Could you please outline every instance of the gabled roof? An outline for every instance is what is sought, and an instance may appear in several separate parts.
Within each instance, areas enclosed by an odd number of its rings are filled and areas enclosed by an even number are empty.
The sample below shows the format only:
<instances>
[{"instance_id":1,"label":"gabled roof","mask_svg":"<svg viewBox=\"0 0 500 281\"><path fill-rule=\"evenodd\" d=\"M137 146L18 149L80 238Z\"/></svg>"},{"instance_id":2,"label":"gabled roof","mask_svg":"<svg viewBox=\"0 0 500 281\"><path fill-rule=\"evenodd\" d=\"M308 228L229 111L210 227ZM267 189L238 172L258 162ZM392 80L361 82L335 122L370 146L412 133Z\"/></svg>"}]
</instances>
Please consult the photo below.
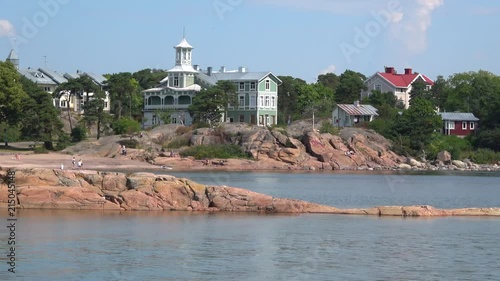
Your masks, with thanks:
<instances>
[{"instance_id":1,"label":"gabled roof","mask_svg":"<svg viewBox=\"0 0 500 281\"><path fill-rule=\"evenodd\" d=\"M106 83L107 79L104 76L97 74L89 72L86 72L83 74L88 76L97 83L101 86L102 86Z\"/></svg>"},{"instance_id":2,"label":"gabled roof","mask_svg":"<svg viewBox=\"0 0 500 281\"><path fill-rule=\"evenodd\" d=\"M67 82L67 80L62 73L48 69L39 68L38 71L42 72L43 73L47 76L51 78L53 80L58 84L61 84Z\"/></svg>"},{"instance_id":3,"label":"gabled roof","mask_svg":"<svg viewBox=\"0 0 500 281\"><path fill-rule=\"evenodd\" d=\"M33 82L37 84L56 85L57 83L43 73L39 71L32 69L22 69L17 71L19 72L19 73Z\"/></svg>"},{"instance_id":4,"label":"gabled roof","mask_svg":"<svg viewBox=\"0 0 500 281\"><path fill-rule=\"evenodd\" d=\"M444 121L479 121L479 119L473 115L473 113L450 112L449 112L440 112L438 113Z\"/></svg>"},{"instance_id":5,"label":"gabled roof","mask_svg":"<svg viewBox=\"0 0 500 281\"><path fill-rule=\"evenodd\" d=\"M378 116L377 109L371 105L361 104L357 106L353 104L337 104L337 106L351 116L357 115L364 116Z\"/></svg>"},{"instance_id":6,"label":"gabled roof","mask_svg":"<svg viewBox=\"0 0 500 281\"><path fill-rule=\"evenodd\" d=\"M193 48L187 41L184 37L183 38L180 43L176 46L174 47L177 48L186 48L193 49Z\"/></svg>"},{"instance_id":7,"label":"gabled roof","mask_svg":"<svg viewBox=\"0 0 500 281\"><path fill-rule=\"evenodd\" d=\"M417 73L407 74L397 74L382 72L378 72L377 74L382 77L390 83L396 87L402 88L406 88L410 86L418 77L420 77L427 83L431 85L435 84L434 83L431 79L426 76L422 74Z\"/></svg>"}]
</instances>

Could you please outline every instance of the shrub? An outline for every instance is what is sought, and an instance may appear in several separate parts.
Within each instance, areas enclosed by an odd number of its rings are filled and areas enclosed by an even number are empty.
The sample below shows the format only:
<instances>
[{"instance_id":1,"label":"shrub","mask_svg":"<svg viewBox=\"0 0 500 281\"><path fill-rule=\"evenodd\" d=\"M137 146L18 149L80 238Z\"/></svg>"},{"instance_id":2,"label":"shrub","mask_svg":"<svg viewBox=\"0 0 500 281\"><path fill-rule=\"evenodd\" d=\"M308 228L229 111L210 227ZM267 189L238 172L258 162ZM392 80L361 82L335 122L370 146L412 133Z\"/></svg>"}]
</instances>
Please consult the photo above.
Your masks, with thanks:
<instances>
[{"instance_id":1,"label":"shrub","mask_svg":"<svg viewBox=\"0 0 500 281\"><path fill-rule=\"evenodd\" d=\"M177 149L182 147L189 146L189 138L181 136L175 138L167 144L166 143L165 148L170 149Z\"/></svg>"},{"instance_id":2,"label":"shrub","mask_svg":"<svg viewBox=\"0 0 500 281\"><path fill-rule=\"evenodd\" d=\"M340 129L339 128L334 126L331 122L327 121L323 121L321 124L320 129L320 133L328 133L334 135L338 135L340 131Z\"/></svg>"},{"instance_id":3,"label":"shrub","mask_svg":"<svg viewBox=\"0 0 500 281\"><path fill-rule=\"evenodd\" d=\"M79 142L85 140L87 137L87 132L85 128L83 126L79 125L80 126L74 127L71 131L71 137L73 142Z\"/></svg>"},{"instance_id":4,"label":"shrub","mask_svg":"<svg viewBox=\"0 0 500 281\"><path fill-rule=\"evenodd\" d=\"M37 154L45 154L49 153L49 150L47 149L43 146L36 146L34 149L34 153Z\"/></svg>"},{"instance_id":5,"label":"shrub","mask_svg":"<svg viewBox=\"0 0 500 281\"><path fill-rule=\"evenodd\" d=\"M185 134L191 131L192 129L192 127L181 126L177 128L175 132L178 136Z\"/></svg>"},{"instance_id":6,"label":"shrub","mask_svg":"<svg viewBox=\"0 0 500 281\"><path fill-rule=\"evenodd\" d=\"M440 151L446 150L451 154L453 159L463 159L465 155L464 156L464 152L472 149L472 145L468 139L460 138L456 136L449 136L436 133L432 137L431 143L427 146L427 151L429 159L435 159Z\"/></svg>"},{"instance_id":7,"label":"shrub","mask_svg":"<svg viewBox=\"0 0 500 281\"><path fill-rule=\"evenodd\" d=\"M475 151L471 151L464 153L465 156L475 163L482 164L494 164L499 162L500 160L500 152L496 152L492 150L488 149L479 149Z\"/></svg>"},{"instance_id":8,"label":"shrub","mask_svg":"<svg viewBox=\"0 0 500 281\"><path fill-rule=\"evenodd\" d=\"M204 159L219 158L223 159L234 158L247 158L250 156L244 152L240 146L233 144L227 145L203 145L191 147L180 152L180 155L184 157L188 156L192 156L196 159Z\"/></svg>"},{"instance_id":9,"label":"shrub","mask_svg":"<svg viewBox=\"0 0 500 281\"><path fill-rule=\"evenodd\" d=\"M128 118L121 118L113 122L112 127L113 130L115 134L129 134L140 131L141 127L140 123L138 121Z\"/></svg>"},{"instance_id":10,"label":"shrub","mask_svg":"<svg viewBox=\"0 0 500 281\"><path fill-rule=\"evenodd\" d=\"M20 140L21 134L19 128L15 127L11 127L6 124L7 123L2 122L1 124L0 122L0 134L1 138L0 141L2 141L2 142L6 139L9 141L7 142L15 142L19 140ZM7 135L7 138L6 138L5 133L6 131Z\"/></svg>"}]
</instances>

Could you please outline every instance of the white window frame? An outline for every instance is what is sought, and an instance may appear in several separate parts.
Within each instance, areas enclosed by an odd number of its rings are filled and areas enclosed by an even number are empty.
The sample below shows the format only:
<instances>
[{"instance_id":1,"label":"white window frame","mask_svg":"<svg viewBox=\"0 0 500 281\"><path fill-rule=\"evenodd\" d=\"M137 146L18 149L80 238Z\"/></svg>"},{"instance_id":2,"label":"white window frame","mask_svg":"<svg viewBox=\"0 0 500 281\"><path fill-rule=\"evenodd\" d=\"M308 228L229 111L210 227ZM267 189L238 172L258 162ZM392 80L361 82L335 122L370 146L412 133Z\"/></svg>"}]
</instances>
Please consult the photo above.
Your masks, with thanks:
<instances>
[{"instance_id":1,"label":"white window frame","mask_svg":"<svg viewBox=\"0 0 500 281\"><path fill-rule=\"evenodd\" d=\"M271 99L271 107L275 107L276 105L276 97L272 96Z\"/></svg>"},{"instance_id":2,"label":"white window frame","mask_svg":"<svg viewBox=\"0 0 500 281\"><path fill-rule=\"evenodd\" d=\"M173 81L173 86L175 87L179 87L179 76L174 76Z\"/></svg>"},{"instance_id":3,"label":"white window frame","mask_svg":"<svg viewBox=\"0 0 500 281\"><path fill-rule=\"evenodd\" d=\"M239 89L240 91L244 91L245 87L245 83L244 82L240 82L239 85Z\"/></svg>"},{"instance_id":4,"label":"white window frame","mask_svg":"<svg viewBox=\"0 0 500 281\"><path fill-rule=\"evenodd\" d=\"M455 121L448 121L448 129L451 130L455 130Z\"/></svg>"},{"instance_id":5,"label":"white window frame","mask_svg":"<svg viewBox=\"0 0 500 281\"><path fill-rule=\"evenodd\" d=\"M260 103L260 107L264 107L264 96L260 96L259 99Z\"/></svg>"},{"instance_id":6,"label":"white window frame","mask_svg":"<svg viewBox=\"0 0 500 281\"><path fill-rule=\"evenodd\" d=\"M269 107L270 105L270 97L269 96L265 96L265 103L264 107Z\"/></svg>"},{"instance_id":7,"label":"white window frame","mask_svg":"<svg viewBox=\"0 0 500 281\"><path fill-rule=\"evenodd\" d=\"M270 91L270 81L271 80L267 79L265 81L265 89L266 91Z\"/></svg>"},{"instance_id":8,"label":"white window frame","mask_svg":"<svg viewBox=\"0 0 500 281\"><path fill-rule=\"evenodd\" d=\"M470 122L470 130L474 130L475 128L475 122Z\"/></svg>"},{"instance_id":9,"label":"white window frame","mask_svg":"<svg viewBox=\"0 0 500 281\"><path fill-rule=\"evenodd\" d=\"M462 130L466 130L467 128L467 122L466 121L462 121Z\"/></svg>"},{"instance_id":10,"label":"white window frame","mask_svg":"<svg viewBox=\"0 0 500 281\"><path fill-rule=\"evenodd\" d=\"M382 88L381 84L375 84L374 89L375 90L381 91L381 86Z\"/></svg>"},{"instance_id":11,"label":"white window frame","mask_svg":"<svg viewBox=\"0 0 500 281\"><path fill-rule=\"evenodd\" d=\"M250 90L256 90L256 82L251 82L250 85Z\"/></svg>"},{"instance_id":12,"label":"white window frame","mask_svg":"<svg viewBox=\"0 0 500 281\"><path fill-rule=\"evenodd\" d=\"M239 95L239 101L238 103L239 107L244 107L245 105L245 96L241 95L240 97Z\"/></svg>"}]
</instances>

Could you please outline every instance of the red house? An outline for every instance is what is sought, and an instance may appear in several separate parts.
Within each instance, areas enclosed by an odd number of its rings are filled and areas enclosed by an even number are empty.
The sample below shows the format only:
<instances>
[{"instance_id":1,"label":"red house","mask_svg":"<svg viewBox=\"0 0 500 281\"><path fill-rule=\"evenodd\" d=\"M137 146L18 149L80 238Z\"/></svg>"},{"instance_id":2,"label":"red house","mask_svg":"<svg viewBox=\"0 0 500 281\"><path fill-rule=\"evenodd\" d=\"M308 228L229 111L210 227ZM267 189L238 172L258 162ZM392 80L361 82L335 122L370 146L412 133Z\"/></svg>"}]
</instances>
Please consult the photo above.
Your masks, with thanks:
<instances>
[{"instance_id":1,"label":"red house","mask_svg":"<svg viewBox=\"0 0 500 281\"><path fill-rule=\"evenodd\" d=\"M474 133L477 128L478 123L479 119L475 117L472 113L446 112L441 112L437 114L439 114L443 120L443 127L442 132L446 135L455 135L459 137L464 137L472 133Z\"/></svg>"}]
</instances>

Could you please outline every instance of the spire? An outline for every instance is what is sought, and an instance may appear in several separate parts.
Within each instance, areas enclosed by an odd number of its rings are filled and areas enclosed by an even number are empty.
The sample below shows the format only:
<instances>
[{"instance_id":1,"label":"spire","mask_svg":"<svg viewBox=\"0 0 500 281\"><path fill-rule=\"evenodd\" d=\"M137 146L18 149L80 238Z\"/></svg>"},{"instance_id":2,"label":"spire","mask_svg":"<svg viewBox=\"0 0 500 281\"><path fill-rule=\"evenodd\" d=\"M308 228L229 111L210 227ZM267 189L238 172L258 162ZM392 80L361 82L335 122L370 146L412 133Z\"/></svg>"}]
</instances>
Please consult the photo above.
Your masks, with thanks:
<instances>
[{"instance_id":1,"label":"spire","mask_svg":"<svg viewBox=\"0 0 500 281\"><path fill-rule=\"evenodd\" d=\"M17 55L13 49L12 48L6 60L7 61L13 64L16 68L17 69L19 69L19 59Z\"/></svg>"}]
</instances>

